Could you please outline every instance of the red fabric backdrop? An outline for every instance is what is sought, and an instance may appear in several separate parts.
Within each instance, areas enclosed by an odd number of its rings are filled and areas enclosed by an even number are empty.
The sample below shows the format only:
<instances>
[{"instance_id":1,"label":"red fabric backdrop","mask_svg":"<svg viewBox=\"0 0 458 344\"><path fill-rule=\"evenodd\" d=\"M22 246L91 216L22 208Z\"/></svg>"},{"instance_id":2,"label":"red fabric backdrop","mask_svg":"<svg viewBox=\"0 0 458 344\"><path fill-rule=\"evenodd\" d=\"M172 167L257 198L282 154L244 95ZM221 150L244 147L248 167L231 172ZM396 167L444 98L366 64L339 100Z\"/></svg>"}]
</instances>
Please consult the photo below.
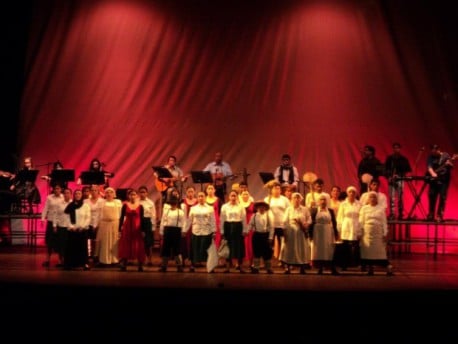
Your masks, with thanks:
<instances>
[{"instance_id":1,"label":"red fabric backdrop","mask_svg":"<svg viewBox=\"0 0 458 344\"><path fill-rule=\"evenodd\" d=\"M164 164L169 154L178 156L178 164L186 172L203 169L213 158L216 151L221 151L235 173L247 168L249 186L256 199L266 195L257 172L274 170L279 164L283 153L290 153L301 175L310 170L325 180L325 190L338 183L342 188L358 184L356 172L363 145L370 144L376 147L376 155L383 161L390 152L392 142L399 140L417 175L425 172L427 150L420 155L420 148L437 142L449 153L458 153L455 81L448 49L449 37L441 35L443 25L437 13L423 5L407 16L412 9L398 2L360 1L115 1L91 0L87 1L40 1L33 13L26 65L26 81L22 98L18 140L21 156L31 155L37 164L61 160L67 168L75 168L77 174L87 168L91 159L97 157L106 163L106 169L116 173L110 184L115 187L137 187L143 183L153 188L151 166ZM454 173L446 214L447 218L458 218L458 176ZM407 209L412 203L411 194L406 190ZM382 181L382 191L386 191L386 181ZM41 174L46 174L46 167L41 167Z\"/></svg>"}]
</instances>

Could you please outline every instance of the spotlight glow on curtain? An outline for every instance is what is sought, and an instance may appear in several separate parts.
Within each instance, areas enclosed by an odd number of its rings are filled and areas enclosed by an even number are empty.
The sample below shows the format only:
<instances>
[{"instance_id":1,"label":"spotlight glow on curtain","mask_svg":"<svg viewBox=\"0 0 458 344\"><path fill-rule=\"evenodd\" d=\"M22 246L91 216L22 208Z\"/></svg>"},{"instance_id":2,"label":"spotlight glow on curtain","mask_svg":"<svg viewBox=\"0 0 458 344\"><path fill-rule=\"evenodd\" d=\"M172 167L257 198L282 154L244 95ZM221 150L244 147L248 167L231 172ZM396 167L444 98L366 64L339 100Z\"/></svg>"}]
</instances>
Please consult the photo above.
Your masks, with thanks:
<instances>
[{"instance_id":1,"label":"spotlight glow on curtain","mask_svg":"<svg viewBox=\"0 0 458 344\"><path fill-rule=\"evenodd\" d=\"M222 1L197 9L190 6L192 1L44 1L36 10L32 27L27 67L27 79L22 102L19 142L22 154L33 156L36 164L59 160L78 173L87 169L91 159L97 157L106 163L106 169L116 173L110 184L115 187L137 187L143 184L153 187L152 165L163 165L170 154L178 156L178 165L186 172L203 169L220 150L236 174L247 169L249 186L256 199L267 195L257 174L262 171L273 171L280 163L282 153L290 153L301 175L311 170L325 180L325 190L336 184L344 188L358 183L356 172L363 145L370 144L376 147L378 157L384 161L394 141L400 141L417 175L425 172L427 151L419 157L420 148L436 142L451 153L458 148L455 138L457 119L450 115L457 102L453 99L446 104L437 96L428 74L428 68L419 51L409 38L412 33L397 20L399 35L395 37L378 1L300 1L270 2ZM458 217L458 177L455 172L445 215L450 218ZM406 188L406 205L412 204L412 196ZM382 179L382 191L386 191L386 181ZM399 45L398 38L403 37L405 43ZM426 192L422 203L427 207Z\"/></svg>"}]
</instances>

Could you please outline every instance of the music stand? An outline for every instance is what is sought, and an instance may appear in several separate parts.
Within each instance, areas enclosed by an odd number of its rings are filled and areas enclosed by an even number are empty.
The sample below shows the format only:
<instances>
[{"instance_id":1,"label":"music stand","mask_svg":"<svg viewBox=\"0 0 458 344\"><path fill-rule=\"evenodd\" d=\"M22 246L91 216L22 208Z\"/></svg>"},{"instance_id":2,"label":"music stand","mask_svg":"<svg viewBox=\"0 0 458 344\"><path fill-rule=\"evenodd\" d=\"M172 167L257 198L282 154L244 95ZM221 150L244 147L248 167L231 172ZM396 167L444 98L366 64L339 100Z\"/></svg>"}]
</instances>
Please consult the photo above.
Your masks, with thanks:
<instances>
[{"instance_id":1,"label":"music stand","mask_svg":"<svg viewBox=\"0 0 458 344\"><path fill-rule=\"evenodd\" d=\"M193 182L194 183L199 184L197 183L201 184L201 191L203 191L203 184L206 183L213 183L213 179L211 173L208 171L191 171L191 174Z\"/></svg>"},{"instance_id":2,"label":"music stand","mask_svg":"<svg viewBox=\"0 0 458 344\"><path fill-rule=\"evenodd\" d=\"M275 179L274 174L270 172L259 172L259 175L264 185L268 183L270 181Z\"/></svg>"},{"instance_id":3,"label":"music stand","mask_svg":"<svg viewBox=\"0 0 458 344\"><path fill-rule=\"evenodd\" d=\"M166 178L173 178L173 177L169 170L166 168L162 166L153 166L152 168L156 173L159 179Z\"/></svg>"},{"instance_id":4,"label":"music stand","mask_svg":"<svg viewBox=\"0 0 458 344\"><path fill-rule=\"evenodd\" d=\"M105 179L104 172L98 171L82 171L80 177L83 185L104 185L105 183Z\"/></svg>"},{"instance_id":5,"label":"music stand","mask_svg":"<svg viewBox=\"0 0 458 344\"><path fill-rule=\"evenodd\" d=\"M57 181L65 183L68 182L72 182L75 180L75 176L74 169L53 169L51 173L51 180Z\"/></svg>"},{"instance_id":6,"label":"music stand","mask_svg":"<svg viewBox=\"0 0 458 344\"><path fill-rule=\"evenodd\" d=\"M22 183L28 182L35 183L39 170L34 169L30 170L27 170L23 169L19 171L17 175L17 179Z\"/></svg>"}]
</instances>

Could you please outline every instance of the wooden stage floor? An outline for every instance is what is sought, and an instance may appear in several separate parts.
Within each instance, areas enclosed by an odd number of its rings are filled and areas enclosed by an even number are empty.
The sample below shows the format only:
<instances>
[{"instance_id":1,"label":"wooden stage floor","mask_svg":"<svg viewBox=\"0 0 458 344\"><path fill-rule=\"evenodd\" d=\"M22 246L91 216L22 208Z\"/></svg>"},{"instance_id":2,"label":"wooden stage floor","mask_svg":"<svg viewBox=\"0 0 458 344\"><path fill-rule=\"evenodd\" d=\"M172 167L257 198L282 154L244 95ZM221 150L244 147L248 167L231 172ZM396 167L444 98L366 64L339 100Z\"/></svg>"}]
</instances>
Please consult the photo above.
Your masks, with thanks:
<instances>
[{"instance_id":1,"label":"wooden stage floor","mask_svg":"<svg viewBox=\"0 0 458 344\"><path fill-rule=\"evenodd\" d=\"M158 272L159 258L156 250L154 267L146 267L144 272L137 272L136 266L129 266L127 272L122 272L115 268L94 268L89 271L65 271L55 267L45 268L41 266L45 258L44 249L40 247L33 251L26 247L10 246L0 248L0 305L11 310L26 309L33 310L33 318L38 319L41 312L51 309L53 318L57 319L69 309L83 312L83 317L92 319L102 312L106 321L106 312L110 313L109 318L118 319L123 309L142 311L159 317L172 311L170 321L188 324L199 311L205 310L206 322L221 322L221 326L233 329L235 319L243 320L245 329L252 323L265 318L264 326L270 327L268 322L281 323L292 324L303 318L318 317L332 326L339 326L348 321L369 322L367 331L374 328L406 328L411 320L416 320L415 331L443 327L439 335L455 338L458 326L455 315L458 304L458 255L440 254L435 257L431 254L401 254L391 258L394 269L394 276L386 276L384 269L376 271L375 276L368 276L355 267L336 276L326 273L318 276L314 270L308 270L306 275L299 275L297 268L289 275L284 274L280 267L275 268L275 275L232 272L228 274L222 273L222 268L217 268L216 273L208 274L203 266L194 273L177 273L172 261L166 274ZM303 338L304 333L287 330L290 337ZM226 309L236 313L228 319L228 313L220 314ZM383 323L370 323L373 315ZM275 338L279 334L275 325L272 334Z\"/></svg>"},{"instance_id":2,"label":"wooden stage floor","mask_svg":"<svg viewBox=\"0 0 458 344\"><path fill-rule=\"evenodd\" d=\"M145 267L145 272L137 272L136 265L129 266L127 272L121 272L117 267L95 267L88 271L78 270L66 271L56 267L57 257L53 256L53 261L50 268L40 266L45 259L45 248L39 247L33 250L24 246L0 247L0 281L3 286L10 284L25 286L50 287L58 286L76 288L108 288L112 289L131 288L146 288L155 290L155 294L160 294L162 290L178 290L185 295L203 291L223 293L227 291L248 293L254 295L269 292L306 294L318 292L322 293L347 292L354 293L377 292L409 292L436 291L449 292L458 290L458 255L450 254L440 254L435 257L431 254L410 253L398 254L390 259L394 269L394 276L386 276L384 268L376 268L375 276L368 276L357 268L350 268L334 277L327 272L318 276L315 269L307 270L306 275L300 275L297 268L289 275L283 274L282 268L273 266L275 274L269 275L262 271L257 275L250 274L245 266L246 273L242 274L235 270L228 274L224 273L222 268L216 268L216 273L209 274L204 267L197 268L195 273L189 273L186 267L184 273L177 273L173 260L169 264L167 273L158 272L159 262L158 251L154 251L154 267Z\"/></svg>"}]
</instances>

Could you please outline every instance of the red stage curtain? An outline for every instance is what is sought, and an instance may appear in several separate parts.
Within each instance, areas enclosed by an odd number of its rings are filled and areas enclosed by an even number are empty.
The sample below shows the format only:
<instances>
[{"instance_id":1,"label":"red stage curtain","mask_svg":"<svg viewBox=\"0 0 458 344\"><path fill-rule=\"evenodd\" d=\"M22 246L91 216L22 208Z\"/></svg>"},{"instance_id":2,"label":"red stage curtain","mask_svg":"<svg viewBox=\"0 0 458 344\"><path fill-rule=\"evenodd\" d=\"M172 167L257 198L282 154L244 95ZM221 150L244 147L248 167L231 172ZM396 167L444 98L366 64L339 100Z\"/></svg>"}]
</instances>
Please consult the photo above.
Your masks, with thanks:
<instances>
[{"instance_id":1,"label":"red stage curtain","mask_svg":"<svg viewBox=\"0 0 458 344\"><path fill-rule=\"evenodd\" d=\"M21 155L33 155L36 165L58 160L78 172L87 169L91 159L97 157L106 163L106 169L116 173L110 184L115 187L137 187L142 184L153 187L151 166L164 164L169 154L176 155L183 171L200 170L221 150L235 173L247 169L249 186L256 199L266 196L258 172L272 171L280 164L282 153L289 153L300 174L311 171L324 179L327 191L334 184L342 186L357 185L356 171L363 145L369 144L376 147L376 155L383 161L391 151L391 144L399 140L417 175L424 175L429 144L438 143L449 153L458 153L455 85L450 70L452 64L447 51L450 37L440 35L439 11L421 5L414 11L399 2L361 1L80 1L49 1L41 1L34 10L26 66L26 82L22 99L19 139ZM445 215L450 218L458 217L458 177L455 172ZM405 190L407 208L412 202L409 190ZM386 191L386 182L382 180L382 191ZM47 174L46 167L41 167L41 174Z\"/></svg>"}]
</instances>

